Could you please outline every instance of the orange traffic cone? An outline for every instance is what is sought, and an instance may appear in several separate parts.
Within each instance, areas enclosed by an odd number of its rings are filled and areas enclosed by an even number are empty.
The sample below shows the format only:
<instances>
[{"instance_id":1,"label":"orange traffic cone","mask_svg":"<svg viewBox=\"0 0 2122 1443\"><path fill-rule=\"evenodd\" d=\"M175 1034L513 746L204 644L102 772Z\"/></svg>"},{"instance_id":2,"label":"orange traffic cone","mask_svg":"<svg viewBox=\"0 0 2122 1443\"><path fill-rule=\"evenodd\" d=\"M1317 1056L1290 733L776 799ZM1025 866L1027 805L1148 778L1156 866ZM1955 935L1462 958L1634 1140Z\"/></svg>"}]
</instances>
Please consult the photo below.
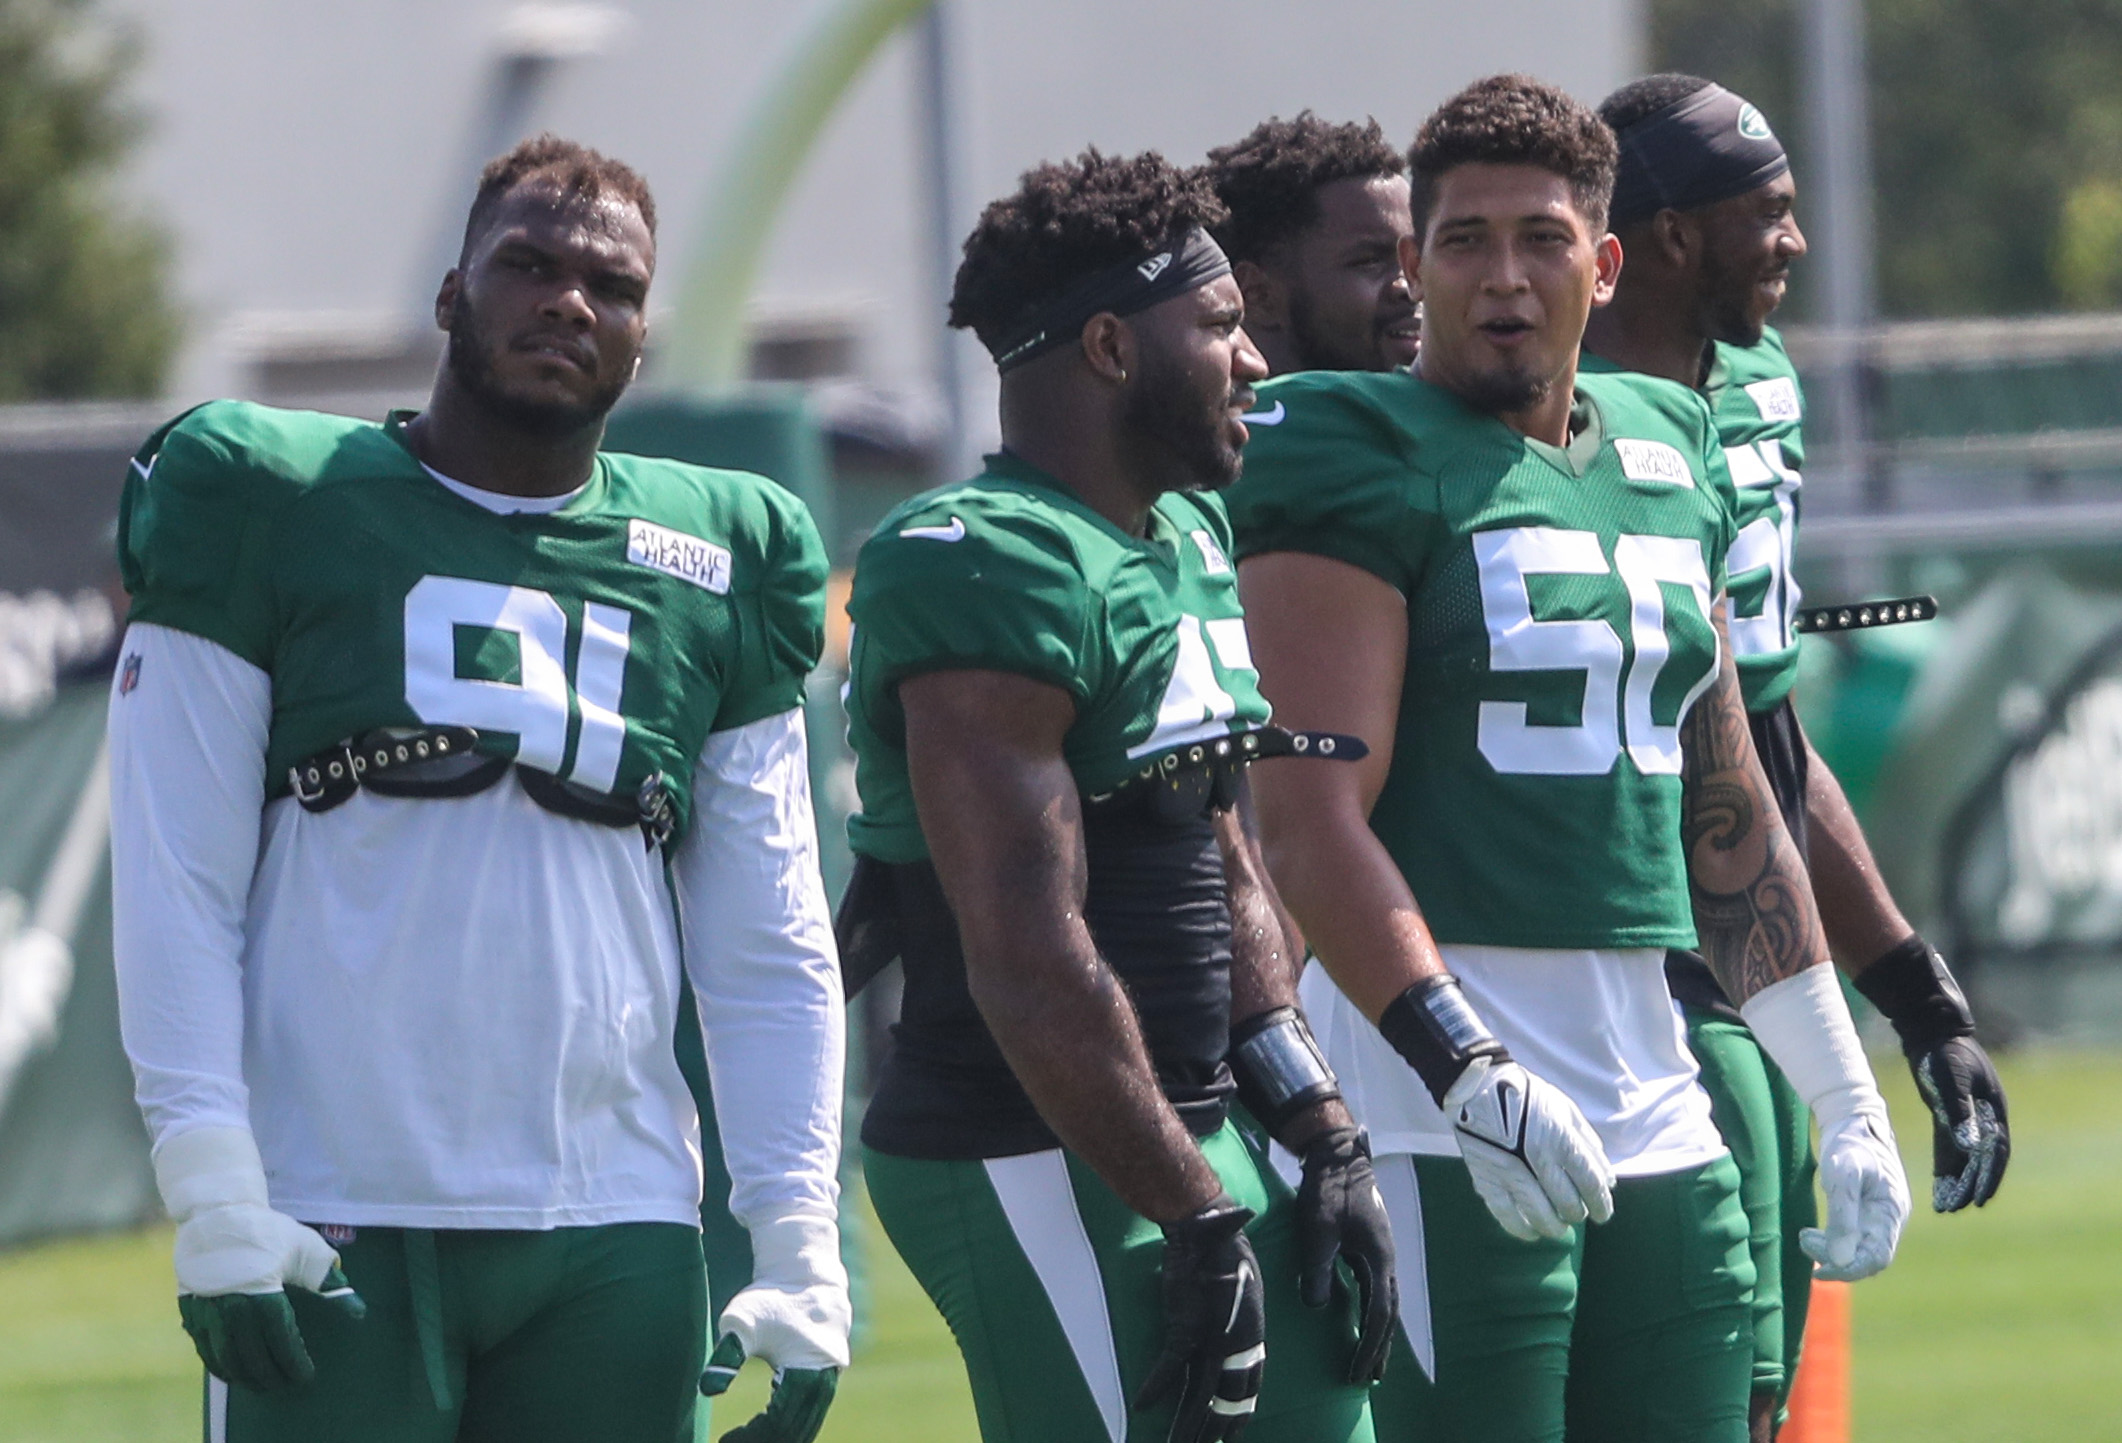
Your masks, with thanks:
<instances>
[{"instance_id":1,"label":"orange traffic cone","mask_svg":"<svg viewBox=\"0 0 2122 1443\"><path fill-rule=\"evenodd\" d=\"M1778 1443L1849 1443L1851 1436L1851 1354L1850 1291L1847 1283L1815 1281L1812 1285L1800 1366L1788 1404L1789 1419L1778 1435Z\"/></svg>"}]
</instances>

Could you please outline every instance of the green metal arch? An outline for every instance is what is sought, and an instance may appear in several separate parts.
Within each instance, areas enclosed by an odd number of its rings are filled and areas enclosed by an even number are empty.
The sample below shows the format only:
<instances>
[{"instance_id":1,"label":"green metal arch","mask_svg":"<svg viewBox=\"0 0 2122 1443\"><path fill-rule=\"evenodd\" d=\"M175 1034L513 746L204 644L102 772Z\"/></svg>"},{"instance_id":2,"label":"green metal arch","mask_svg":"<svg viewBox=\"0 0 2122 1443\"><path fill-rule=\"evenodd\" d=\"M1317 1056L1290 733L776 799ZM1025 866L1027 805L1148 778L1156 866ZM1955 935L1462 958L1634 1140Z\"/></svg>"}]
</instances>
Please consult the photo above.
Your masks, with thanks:
<instances>
[{"instance_id":1,"label":"green metal arch","mask_svg":"<svg viewBox=\"0 0 2122 1443\"><path fill-rule=\"evenodd\" d=\"M790 190L828 119L885 41L929 8L931 0L841 0L827 9L754 102L708 192L702 231L687 261L675 313L666 324L671 340L660 364L662 384L673 389L703 391L729 387L744 378L745 312L765 247Z\"/></svg>"}]
</instances>

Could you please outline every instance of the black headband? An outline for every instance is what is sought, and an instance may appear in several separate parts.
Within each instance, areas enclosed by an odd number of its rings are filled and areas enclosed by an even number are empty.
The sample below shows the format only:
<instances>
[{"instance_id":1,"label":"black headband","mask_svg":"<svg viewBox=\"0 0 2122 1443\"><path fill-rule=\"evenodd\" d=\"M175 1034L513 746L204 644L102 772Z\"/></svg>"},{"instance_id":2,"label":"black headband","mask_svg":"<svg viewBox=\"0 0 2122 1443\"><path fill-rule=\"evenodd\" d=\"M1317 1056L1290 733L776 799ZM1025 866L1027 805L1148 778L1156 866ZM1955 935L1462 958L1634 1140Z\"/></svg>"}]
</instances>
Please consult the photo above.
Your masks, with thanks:
<instances>
[{"instance_id":1,"label":"black headband","mask_svg":"<svg viewBox=\"0 0 2122 1443\"><path fill-rule=\"evenodd\" d=\"M1662 209L1691 210L1749 192L1788 172L1788 157L1759 110L1723 87L1712 84L1628 126L1619 136L1620 159L1609 224L1616 228L1649 218Z\"/></svg>"},{"instance_id":2,"label":"black headband","mask_svg":"<svg viewBox=\"0 0 2122 1443\"><path fill-rule=\"evenodd\" d=\"M1102 312L1125 316L1195 289L1231 272L1229 258L1203 228L1195 227L1174 240L1169 247L1139 261L1117 263L1087 275L1039 308L1031 320L989 346L999 371L1005 372L1078 339L1086 322Z\"/></svg>"}]
</instances>

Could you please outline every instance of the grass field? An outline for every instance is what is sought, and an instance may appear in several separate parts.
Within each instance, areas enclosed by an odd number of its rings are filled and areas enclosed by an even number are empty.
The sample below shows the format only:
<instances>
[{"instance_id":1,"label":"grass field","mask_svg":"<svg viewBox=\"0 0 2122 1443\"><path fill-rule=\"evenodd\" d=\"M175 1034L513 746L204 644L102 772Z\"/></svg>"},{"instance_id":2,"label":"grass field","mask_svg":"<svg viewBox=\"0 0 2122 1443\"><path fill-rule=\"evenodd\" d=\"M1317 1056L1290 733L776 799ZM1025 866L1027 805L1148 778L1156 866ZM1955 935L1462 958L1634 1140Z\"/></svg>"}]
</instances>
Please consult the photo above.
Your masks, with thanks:
<instances>
[{"instance_id":1,"label":"grass field","mask_svg":"<svg viewBox=\"0 0 2122 1443\"><path fill-rule=\"evenodd\" d=\"M2006 1060L2018 1151L2001 1198L1978 1214L1938 1219L1921 1202L1894 1268L1855 1293L1857 1440L1873 1443L2122 1443L2122 1098L2122 1054L2033 1053ZM169 1293L167 1231L153 1230L0 1254L0 1443L187 1443L198 1436L199 1376ZM873 1259L871 1329L822 1437L826 1443L973 1443L975 1436L963 1375L943 1325L887 1247ZM1927 1178L1927 1131L1900 1063L1879 1058L1914 1179ZM755 1366L716 1415L724 1429L758 1406L765 1385Z\"/></svg>"}]
</instances>

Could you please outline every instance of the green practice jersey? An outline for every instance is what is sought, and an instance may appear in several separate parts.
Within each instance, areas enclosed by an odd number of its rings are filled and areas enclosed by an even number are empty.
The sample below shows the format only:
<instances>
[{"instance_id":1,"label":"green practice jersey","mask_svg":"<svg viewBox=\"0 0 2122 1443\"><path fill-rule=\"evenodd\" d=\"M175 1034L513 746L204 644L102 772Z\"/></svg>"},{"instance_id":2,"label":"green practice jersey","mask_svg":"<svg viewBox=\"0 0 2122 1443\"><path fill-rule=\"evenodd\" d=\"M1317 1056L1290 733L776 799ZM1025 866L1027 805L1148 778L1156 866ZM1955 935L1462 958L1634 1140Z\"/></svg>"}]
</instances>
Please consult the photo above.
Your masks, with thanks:
<instances>
[{"instance_id":1,"label":"green practice jersey","mask_svg":"<svg viewBox=\"0 0 2122 1443\"><path fill-rule=\"evenodd\" d=\"M1370 571L1406 597L1410 635L1392 765L1371 823L1400 866L1440 942L1550 948L1690 947L1695 940L1681 835L1681 720L1715 675L1719 651L1711 619L1732 532L1724 461L1703 399L1680 385L1634 376L1581 376L1567 451L1531 441L1409 373L1300 373L1264 385L1258 410L1278 419L1253 425L1242 478L1229 497L1240 559L1281 550L1318 554Z\"/></svg>"},{"instance_id":2,"label":"green practice jersey","mask_svg":"<svg viewBox=\"0 0 2122 1443\"><path fill-rule=\"evenodd\" d=\"M1251 662L1229 551L1230 529L1221 500L1211 495L1166 492L1150 510L1146 537L1129 536L1033 466L999 453L978 478L918 495L888 515L860 553L849 608L853 624L849 710L862 809L849 821L854 849L889 863L925 858L908 776L898 684L910 676L948 668L1020 673L1069 692L1077 708L1063 750L1080 790L1091 797L1110 791L1167 751L1264 724L1269 716Z\"/></svg>"},{"instance_id":3,"label":"green practice jersey","mask_svg":"<svg viewBox=\"0 0 2122 1443\"><path fill-rule=\"evenodd\" d=\"M1704 392L1711 406L1736 492L1734 517L1738 530L1728 556L1730 637L1747 709L1756 713L1772 710L1789 694L1797 674L1800 640L1793 627L1802 596L1792 568L1804 460L1802 431L1803 399L1799 381L1779 334L1770 327L1755 346L1741 348L1718 342ZM1586 352L1582 362L1588 371L1619 371L1612 362Z\"/></svg>"},{"instance_id":4,"label":"green practice jersey","mask_svg":"<svg viewBox=\"0 0 2122 1443\"><path fill-rule=\"evenodd\" d=\"M464 725L480 731L480 748L599 791L630 795L654 771L666 774L684 827L694 766L706 735L794 708L822 646L825 556L813 522L799 500L764 478L630 456L599 455L589 482L557 511L495 514L440 485L410 452L399 416L385 425L220 401L191 411L155 435L136 458L121 504L119 554L135 620L173 627L214 641L272 675L273 716L268 747L268 796L286 795L291 765L348 736L381 726Z\"/></svg>"}]
</instances>

